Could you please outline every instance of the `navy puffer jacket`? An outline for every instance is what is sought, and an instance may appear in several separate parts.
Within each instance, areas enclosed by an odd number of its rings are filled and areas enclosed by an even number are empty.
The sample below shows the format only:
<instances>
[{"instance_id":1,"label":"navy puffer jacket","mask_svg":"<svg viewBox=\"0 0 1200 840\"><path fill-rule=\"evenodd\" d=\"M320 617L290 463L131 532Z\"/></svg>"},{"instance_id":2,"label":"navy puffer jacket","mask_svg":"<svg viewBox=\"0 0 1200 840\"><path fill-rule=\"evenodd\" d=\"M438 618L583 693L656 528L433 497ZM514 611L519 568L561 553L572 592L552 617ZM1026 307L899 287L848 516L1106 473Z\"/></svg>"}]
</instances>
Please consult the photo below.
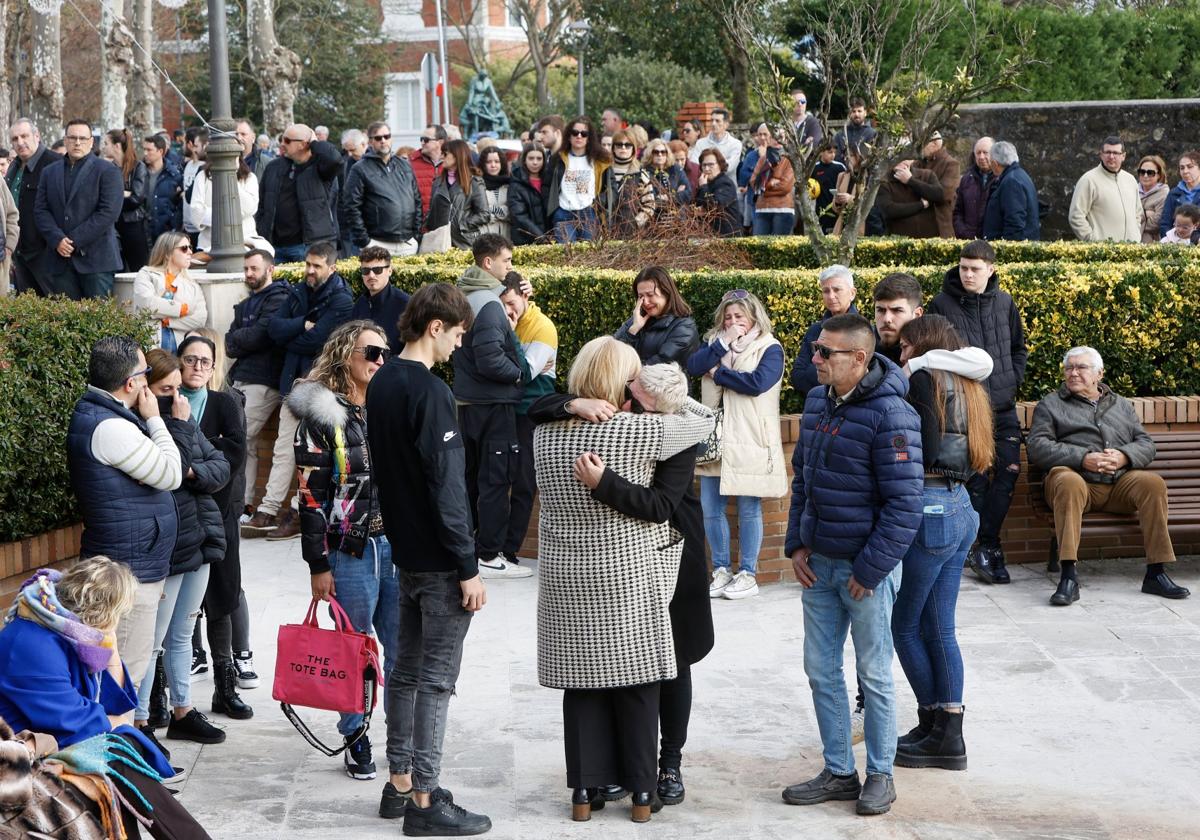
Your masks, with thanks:
<instances>
[{"instance_id":1,"label":"navy puffer jacket","mask_svg":"<svg viewBox=\"0 0 1200 840\"><path fill-rule=\"evenodd\" d=\"M920 419L905 398L909 386L898 366L876 353L865 376L846 401L836 406L824 384L813 388L806 397L800 439L792 457L794 476L785 551L788 556L803 546L824 556L853 562L853 577L866 589L875 589L903 558L922 523L924 491Z\"/></svg>"},{"instance_id":2,"label":"navy puffer jacket","mask_svg":"<svg viewBox=\"0 0 1200 840\"><path fill-rule=\"evenodd\" d=\"M184 479L181 487L173 492L179 526L170 566L170 576L196 571L205 563L219 562L224 559L227 543L221 510L213 496L227 485L231 477L231 467L226 457L211 444L192 419L182 420L172 417L165 417L166 424L180 452L182 472L186 477L190 469L194 476Z\"/></svg>"}]
</instances>

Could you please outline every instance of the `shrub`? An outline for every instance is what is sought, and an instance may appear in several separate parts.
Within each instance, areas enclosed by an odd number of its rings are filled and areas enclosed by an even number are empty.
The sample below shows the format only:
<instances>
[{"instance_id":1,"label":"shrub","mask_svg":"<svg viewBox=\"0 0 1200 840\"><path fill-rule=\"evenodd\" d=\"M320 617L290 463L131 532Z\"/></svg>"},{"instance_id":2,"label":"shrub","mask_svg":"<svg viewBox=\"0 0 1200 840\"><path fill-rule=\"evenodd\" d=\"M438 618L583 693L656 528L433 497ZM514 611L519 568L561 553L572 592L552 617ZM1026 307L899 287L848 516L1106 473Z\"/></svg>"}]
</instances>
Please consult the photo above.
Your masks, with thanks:
<instances>
[{"instance_id":1,"label":"shrub","mask_svg":"<svg viewBox=\"0 0 1200 840\"><path fill-rule=\"evenodd\" d=\"M633 56L615 55L603 63L585 71L587 101L594 104L592 110L598 114L601 108L612 107L619 109L627 122L645 121L660 130L673 127L675 118L681 103L712 101L716 95L713 78L650 53L640 53Z\"/></svg>"},{"instance_id":2,"label":"shrub","mask_svg":"<svg viewBox=\"0 0 1200 840\"><path fill-rule=\"evenodd\" d=\"M15 540L78 520L74 494L71 490L66 455L66 433L73 407L85 389L90 350L95 341L107 335L130 335L149 347L152 332L143 319L132 316L112 301L73 302L62 298L45 300L28 293L15 298L0 298L0 416L5 419L0 441L0 541Z\"/></svg>"}]
</instances>

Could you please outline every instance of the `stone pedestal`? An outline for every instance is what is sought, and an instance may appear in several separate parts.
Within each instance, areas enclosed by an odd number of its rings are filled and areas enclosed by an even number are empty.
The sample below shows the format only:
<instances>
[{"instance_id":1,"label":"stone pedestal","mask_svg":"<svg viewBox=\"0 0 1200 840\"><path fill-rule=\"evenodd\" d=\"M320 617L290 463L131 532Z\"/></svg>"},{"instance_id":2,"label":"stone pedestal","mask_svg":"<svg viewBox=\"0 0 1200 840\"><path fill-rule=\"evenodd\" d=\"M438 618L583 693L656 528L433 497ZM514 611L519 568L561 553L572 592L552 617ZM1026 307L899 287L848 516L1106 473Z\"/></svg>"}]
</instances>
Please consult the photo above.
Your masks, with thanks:
<instances>
[{"instance_id":1,"label":"stone pedestal","mask_svg":"<svg viewBox=\"0 0 1200 840\"><path fill-rule=\"evenodd\" d=\"M232 322L234 305L249 295L241 273L212 273L201 270L192 270L188 272L192 279L198 282L203 292L208 312L207 325L223 336L229 328ZM116 275L114 293L117 300L127 307L132 308L134 273L122 273Z\"/></svg>"}]
</instances>

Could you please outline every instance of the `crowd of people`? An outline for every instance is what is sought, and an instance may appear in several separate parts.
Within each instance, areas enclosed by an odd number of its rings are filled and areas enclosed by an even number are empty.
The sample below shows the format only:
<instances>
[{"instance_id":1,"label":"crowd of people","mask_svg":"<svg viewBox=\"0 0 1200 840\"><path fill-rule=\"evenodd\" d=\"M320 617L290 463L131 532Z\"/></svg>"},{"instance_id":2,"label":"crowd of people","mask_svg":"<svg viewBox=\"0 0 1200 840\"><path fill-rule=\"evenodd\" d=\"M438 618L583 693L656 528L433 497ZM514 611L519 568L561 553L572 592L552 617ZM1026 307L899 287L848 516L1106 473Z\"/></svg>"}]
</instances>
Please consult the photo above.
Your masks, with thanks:
<instances>
[{"instance_id":1,"label":"crowd of people","mask_svg":"<svg viewBox=\"0 0 1200 840\"><path fill-rule=\"evenodd\" d=\"M66 160L52 159L28 120L14 125L16 202L33 201L44 254L16 251L17 287L44 293L103 293L129 253L119 236L140 240L134 304L156 325L152 350L118 335L97 341L66 441L72 483L84 521L80 562L63 575L42 570L26 583L0 634L0 717L12 728L137 754L142 805L163 801L162 781L177 775L164 739L220 744L227 734L192 703L190 677L209 668L200 625L205 623L214 674L212 713L243 720L254 713L239 693L257 687L239 553L241 539L299 539L314 599L336 598L358 631L378 636L384 652L387 776L378 811L413 835L472 835L490 830L490 818L466 810L440 782L446 721L472 616L488 602L487 582L533 577L520 553L538 495L538 677L563 693L563 741L573 820L630 794L635 822L686 798L682 757L692 709L692 669L714 646L711 600L755 597L765 498L791 497L785 549L803 591L804 660L824 752L821 773L782 792L793 806L854 799L859 814L885 814L896 797L893 767L966 769L962 658L954 635L955 606L964 563L986 584L1010 582L1000 537L1020 468L1022 435L1014 406L1028 357L1022 316L1000 282L988 237L970 240L930 302L913 276L893 272L872 289L873 321L857 312L854 272L829 265L817 280L825 311L794 349L775 338L768 306L747 289L727 290L704 331L666 268L647 265L631 282L628 319L580 349L559 392L558 333L511 259L526 219L543 220L532 240L588 238L601 215L632 230L692 197L739 191L728 170L745 171L760 208L730 207L715 228L781 233L795 179L768 127L745 156L718 113L707 136L685 123L679 141L647 140L610 110L601 122L611 153L589 119L540 121L513 174L499 148L474 148L433 125L408 155L394 150L386 123L347 138L353 166L304 125L287 128L280 157L266 160L248 123L239 197L256 196L257 210L245 213L244 298L219 336L191 270L210 215L203 165L193 167L191 214L159 231L121 208L137 189L156 197L146 218L169 219L165 148L148 139L143 173L128 162L129 136L107 135L106 162L90 154L90 125L70 123ZM1051 604L1075 603L1080 522L1085 511L1137 512L1148 544L1142 592L1171 599L1189 596L1165 571L1173 559L1164 481L1147 468L1155 449L1128 402L1103 384L1103 361L1093 348L1065 350L1062 387L1039 402L1027 443L1028 460L1045 469L1063 570ZM1009 211L1016 153L979 141L962 206L883 200L883 209L943 236ZM455 284L427 284L411 295L391 286L391 262L440 234L449 246L471 248L472 262ZM131 836L206 836L185 810L110 803ZM873 135L860 102L827 148L798 94L798 121L832 173ZM1113 218L1104 187L1122 155L1107 138L1097 172L1076 190L1082 219L1104 234ZM361 714L339 717L344 773L361 781L378 776L372 741ZM779 403L789 349L797 354L788 379L806 400L789 483L779 425ZM919 703L913 729L897 738L891 656L897 655ZM893 170L900 188L931 191L957 167L925 168L912 161ZM263 496L256 500L258 437L273 417L279 428ZM840 656L849 631L857 652L858 700L852 713ZM347 249L356 249L365 290L357 298L335 263ZM277 261L304 260L303 283L275 279ZM866 778L854 769L855 719L867 744ZM108 787L122 771L115 755L91 771ZM95 198L80 227L40 227L45 218L71 218ZM1162 214L1187 215L1175 188L1162 198ZM111 191L111 234L96 230ZM924 158L945 163L940 138L933 138ZM736 567L728 512L731 500L737 516ZM449 386L433 370L449 361L455 374ZM203 134L184 140L203 154Z\"/></svg>"}]
</instances>

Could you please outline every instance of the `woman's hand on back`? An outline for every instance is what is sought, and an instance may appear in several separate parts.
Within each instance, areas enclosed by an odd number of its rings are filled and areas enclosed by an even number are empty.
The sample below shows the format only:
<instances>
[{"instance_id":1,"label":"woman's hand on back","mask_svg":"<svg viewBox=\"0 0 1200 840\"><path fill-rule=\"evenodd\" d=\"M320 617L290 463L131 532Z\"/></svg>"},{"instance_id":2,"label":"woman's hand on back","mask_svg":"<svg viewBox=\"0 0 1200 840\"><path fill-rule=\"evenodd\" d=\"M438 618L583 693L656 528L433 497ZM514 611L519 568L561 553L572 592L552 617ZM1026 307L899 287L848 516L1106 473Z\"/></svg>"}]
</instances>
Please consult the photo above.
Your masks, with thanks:
<instances>
[{"instance_id":1,"label":"woman's hand on back","mask_svg":"<svg viewBox=\"0 0 1200 840\"><path fill-rule=\"evenodd\" d=\"M596 453L587 452L579 456L573 464L573 474L578 480L593 491L599 484L605 469L603 460Z\"/></svg>"}]
</instances>

